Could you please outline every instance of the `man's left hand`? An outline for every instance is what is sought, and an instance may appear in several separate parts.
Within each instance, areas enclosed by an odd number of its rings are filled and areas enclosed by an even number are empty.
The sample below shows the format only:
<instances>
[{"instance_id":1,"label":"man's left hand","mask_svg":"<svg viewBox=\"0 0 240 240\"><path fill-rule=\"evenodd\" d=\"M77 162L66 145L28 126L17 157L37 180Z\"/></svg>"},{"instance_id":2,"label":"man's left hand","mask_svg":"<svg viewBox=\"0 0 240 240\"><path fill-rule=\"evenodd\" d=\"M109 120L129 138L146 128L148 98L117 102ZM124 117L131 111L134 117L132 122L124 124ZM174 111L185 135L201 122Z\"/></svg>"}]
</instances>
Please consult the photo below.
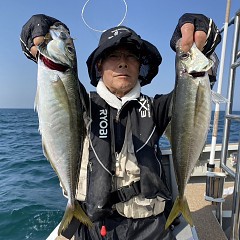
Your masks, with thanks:
<instances>
[{"instance_id":1,"label":"man's left hand","mask_svg":"<svg viewBox=\"0 0 240 240\"><path fill-rule=\"evenodd\" d=\"M175 51L176 43L178 39L182 38L182 48L186 53L190 49L194 42L199 49L208 57L212 54L216 47L221 41L221 36L213 20L201 14L195 14L187 13L181 16L171 39L170 44L171 48Z\"/></svg>"}]
</instances>

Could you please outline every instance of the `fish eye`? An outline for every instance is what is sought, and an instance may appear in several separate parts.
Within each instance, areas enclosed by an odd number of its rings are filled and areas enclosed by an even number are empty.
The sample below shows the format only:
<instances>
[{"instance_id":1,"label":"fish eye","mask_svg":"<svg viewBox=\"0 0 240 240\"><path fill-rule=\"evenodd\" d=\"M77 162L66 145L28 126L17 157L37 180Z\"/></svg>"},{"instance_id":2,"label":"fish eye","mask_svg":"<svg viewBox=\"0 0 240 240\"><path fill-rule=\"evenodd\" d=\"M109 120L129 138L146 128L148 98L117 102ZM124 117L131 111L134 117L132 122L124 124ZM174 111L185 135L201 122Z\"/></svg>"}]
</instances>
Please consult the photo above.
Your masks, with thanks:
<instances>
[{"instance_id":1,"label":"fish eye","mask_svg":"<svg viewBox=\"0 0 240 240\"><path fill-rule=\"evenodd\" d=\"M59 37L64 40L65 39L67 39L67 35L63 32L60 32Z\"/></svg>"},{"instance_id":2,"label":"fish eye","mask_svg":"<svg viewBox=\"0 0 240 240\"><path fill-rule=\"evenodd\" d=\"M189 56L189 53L183 53L185 52L181 53L180 57L182 60L186 60Z\"/></svg>"},{"instance_id":3,"label":"fish eye","mask_svg":"<svg viewBox=\"0 0 240 240\"><path fill-rule=\"evenodd\" d=\"M70 46L67 46L67 51L70 51L68 52L73 53L74 52L74 48Z\"/></svg>"}]
</instances>

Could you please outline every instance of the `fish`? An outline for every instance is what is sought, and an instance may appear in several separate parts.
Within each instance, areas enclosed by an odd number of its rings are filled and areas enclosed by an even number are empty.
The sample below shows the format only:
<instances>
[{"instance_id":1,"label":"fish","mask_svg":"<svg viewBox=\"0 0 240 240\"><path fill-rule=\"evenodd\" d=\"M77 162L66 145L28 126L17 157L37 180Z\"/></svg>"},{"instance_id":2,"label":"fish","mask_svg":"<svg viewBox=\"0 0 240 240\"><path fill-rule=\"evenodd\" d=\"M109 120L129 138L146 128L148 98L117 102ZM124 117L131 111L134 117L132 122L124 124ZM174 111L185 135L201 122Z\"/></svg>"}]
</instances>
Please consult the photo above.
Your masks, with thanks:
<instances>
[{"instance_id":1,"label":"fish","mask_svg":"<svg viewBox=\"0 0 240 240\"><path fill-rule=\"evenodd\" d=\"M193 222L187 200L184 194L186 186L193 170L205 145L210 124L211 116L211 92L210 83L207 71L211 68L213 63L197 48L195 44L192 47L187 53L183 52L181 48L181 38L176 45L176 56L175 60L176 78L172 101L172 109L170 127L170 136L168 135L172 151L173 162L178 189L178 195L176 198L171 211L168 217L165 226L166 230L174 220L181 213L186 221L193 227Z\"/></svg>"},{"instance_id":2,"label":"fish","mask_svg":"<svg viewBox=\"0 0 240 240\"><path fill-rule=\"evenodd\" d=\"M39 126L39 130L42 140L43 153L50 163L57 175L64 192L67 196L68 200L65 212L58 230L58 235L67 228L73 217L77 218L79 221L88 226L92 226L92 222L82 209L78 201L75 199L81 161L83 142L85 135L85 127L83 115L83 105L81 101L79 87L79 81L77 71L77 58L73 40L66 29L62 25L50 27L49 33L45 37L45 41L38 46L38 61L37 88L35 100L35 109L38 114Z\"/></svg>"}]
</instances>

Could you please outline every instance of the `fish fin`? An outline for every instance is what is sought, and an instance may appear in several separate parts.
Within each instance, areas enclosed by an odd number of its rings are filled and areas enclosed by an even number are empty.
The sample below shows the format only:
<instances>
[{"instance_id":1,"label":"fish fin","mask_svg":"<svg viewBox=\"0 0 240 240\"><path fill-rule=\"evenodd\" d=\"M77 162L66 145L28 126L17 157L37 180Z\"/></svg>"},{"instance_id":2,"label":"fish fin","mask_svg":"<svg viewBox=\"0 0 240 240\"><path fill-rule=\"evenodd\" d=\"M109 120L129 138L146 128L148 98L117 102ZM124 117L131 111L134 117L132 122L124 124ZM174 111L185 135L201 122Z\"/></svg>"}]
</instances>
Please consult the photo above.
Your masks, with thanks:
<instances>
[{"instance_id":1,"label":"fish fin","mask_svg":"<svg viewBox=\"0 0 240 240\"><path fill-rule=\"evenodd\" d=\"M67 193L66 187L65 186L63 182L62 182L57 170L55 166L51 160L50 162L50 159L47 149L46 144L45 146L44 141L42 141L42 147L43 153L45 157L50 163L51 165L51 166L57 175L60 182L60 186L61 186L64 192L65 193ZM66 194L64 194L66 195L68 194Z\"/></svg>"},{"instance_id":2,"label":"fish fin","mask_svg":"<svg viewBox=\"0 0 240 240\"><path fill-rule=\"evenodd\" d=\"M170 121L167 126L164 132L164 134L169 141L171 145L171 121Z\"/></svg>"},{"instance_id":3,"label":"fish fin","mask_svg":"<svg viewBox=\"0 0 240 240\"><path fill-rule=\"evenodd\" d=\"M193 221L191 215L191 214L187 201L186 197L184 196L183 198L182 207L181 211L184 218L190 225L192 228L193 226Z\"/></svg>"},{"instance_id":4,"label":"fish fin","mask_svg":"<svg viewBox=\"0 0 240 240\"><path fill-rule=\"evenodd\" d=\"M62 232L62 231L66 230L68 226L72 220L73 216L74 217L80 221L82 223L88 226L88 227L92 227L93 225L93 224L90 219L83 210L78 202L78 201L75 200L74 202L74 206L72 209L72 206L68 203L62 220L58 230L58 234L59 236Z\"/></svg>"},{"instance_id":5,"label":"fish fin","mask_svg":"<svg viewBox=\"0 0 240 240\"><path fill-rule=\"evenodd\" d=\"M37 87L36 94L34 104L34 111L38 112L38 108L39 96L39 91Z\"/></svg>"},{"instance_id":6,"label":"fish fin","mask_svg":"<svg viewBox=\"0 0 240 240\"><path fill-rule=\"evenodd\" d=\"M46 144L45 146L43 139L42 142L42 146L43 154L48 161L50 162L51 166L57 175L60 182L60 186L61 186L64 192L65 193L67 193L65 186L62 182L57 170L54 164L52 164L54 163L50 161L50 159L47 149ZM66 194L64 194L66 195L68 194Z\"/></svg>"},{"instance_id":7,"label":"fish fin","mask_svg":"<svg viewBox=\"0 0 240 240\"><path fill-rule=\"evenodd\" d=\"M42 146L43 154L48 161L50 160L48 159L50 159L48 154L47 151L46 147L43 141L42 142Z\"/></svg>"},{"instance_id":8,"label":"fish fin","mask_svg":"<svg viewBox=\"0 0 240 240\"><path fill-rule=\"evenodd\" d=\"M75 205L76 211L74 213L75 218L77 219L84 224L89 227L92 227L93 225L93 224L90 219L83 210L78 202L79 201L75 201Z\"/></svg>"},{"instance_id":9,"label":"fish fin","mask_svg":"<svg viewBox=\"0 0 240 240\"><path fill-rule=\"evenodd\" d=\"M171 125L171 119L167 126L164 132L164 134L170 143L170 145L172 145L171 142L171 127L172 123ZM173 108L174 95L171 99L169 107L168 117L171 118L172 118Z\"/></svg>"},{"instance_id":10,"label":"fish fin","mask_svg":"<svg viewBox=\"0 0 240 240\"><path fill-rule=\"evenodd\" d=\"M165 225L165 229L167 229L178 215L181 213L186 221L187 222L192 226L193 226L193 222L190 211L187 201L186 197L184 195L183 199L180 199L179 196L178 196L175 201L172 209L169 215Z\"/></svg>"},{"instance_id":11,"label":"fish fin","mask_svg":"<svg viewBox=\"0 0 240 240\"><path fill-rule=\"evenodd\" d=\"M230 101L228 99L224 97L220 94L212 90L211 89L212 100L214 103L218 103L218 104L223 103L227 103Z\"/></svg>"}]
</instances>

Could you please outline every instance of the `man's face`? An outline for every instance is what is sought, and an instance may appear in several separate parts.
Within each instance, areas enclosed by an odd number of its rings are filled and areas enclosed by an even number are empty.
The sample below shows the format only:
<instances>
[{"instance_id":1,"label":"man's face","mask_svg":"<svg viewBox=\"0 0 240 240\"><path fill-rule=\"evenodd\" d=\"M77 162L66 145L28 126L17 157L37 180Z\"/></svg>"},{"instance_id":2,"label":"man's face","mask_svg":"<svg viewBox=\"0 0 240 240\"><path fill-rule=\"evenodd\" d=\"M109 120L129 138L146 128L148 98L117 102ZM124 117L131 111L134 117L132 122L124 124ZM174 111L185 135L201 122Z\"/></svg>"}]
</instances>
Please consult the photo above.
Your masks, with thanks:
<instances>
[{"instance_id":1,"label":"man's face","mask_svg":"<svg viewBox=\"0 0 240 240\"><path fill-rule=\"evenodd\" d=\"M140 64L138 56L132 52L129 48L124 47L120 47L116 48L107 54L99 64L99 69L101 73L103 82L110 91L118 97L123 97L127 93L133 89L136 84L138 80Z\"/></svg>"}]
</instances>

